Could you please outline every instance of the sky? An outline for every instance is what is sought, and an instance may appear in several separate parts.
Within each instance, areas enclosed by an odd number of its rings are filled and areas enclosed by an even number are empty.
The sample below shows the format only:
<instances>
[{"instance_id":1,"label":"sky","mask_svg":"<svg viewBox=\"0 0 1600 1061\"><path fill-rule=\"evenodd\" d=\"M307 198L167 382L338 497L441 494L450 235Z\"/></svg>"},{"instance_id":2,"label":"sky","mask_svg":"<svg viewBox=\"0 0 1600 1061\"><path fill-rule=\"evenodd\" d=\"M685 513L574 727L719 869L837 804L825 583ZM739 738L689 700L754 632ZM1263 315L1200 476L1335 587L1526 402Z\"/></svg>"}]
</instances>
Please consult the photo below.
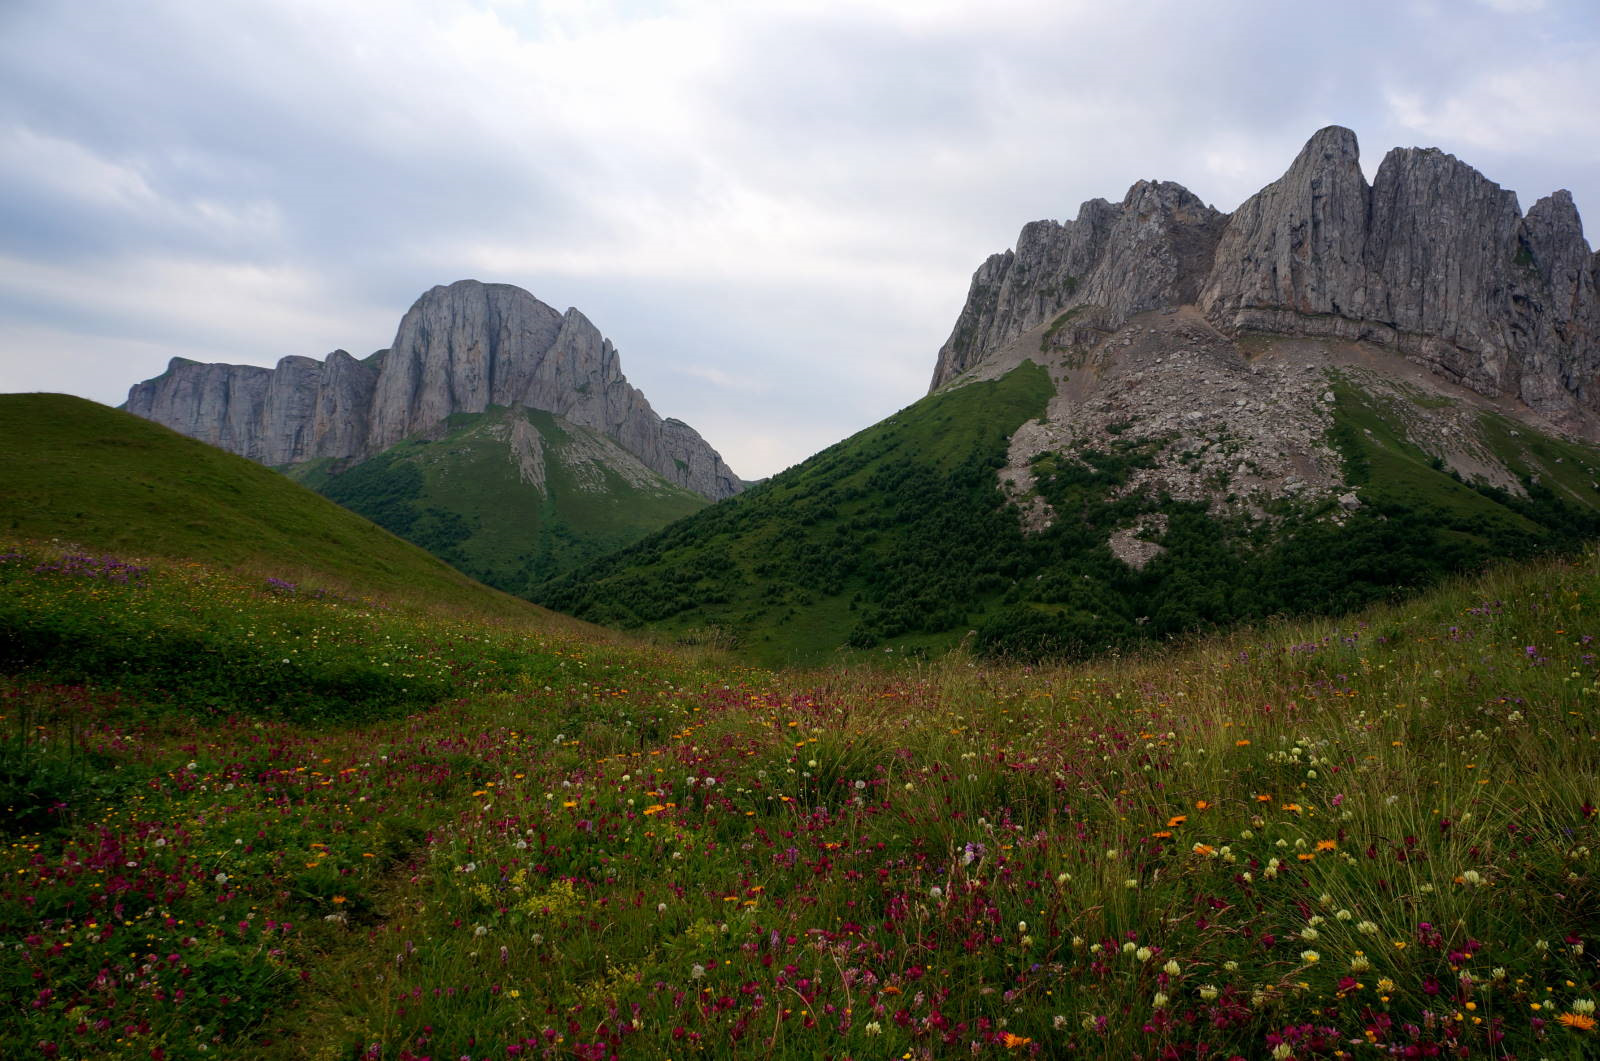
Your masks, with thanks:
<instances>
[{"instance_id":1,"label":"sky","mask_svg":"<svg viewBox=\"0 0 1600 1061\"><path fill-rule=\"evenodd\" d=\"M1391 146L1440 146L1518 194L1523 209L1558 187L1600 219L1600 6L1589 0L1388 0L1380 2L1077 0L204 0L0 0L0 392L51 390L119 405L131 384L161 373L171 357L264 365L341 348L361 356L389 345L403 313L429 287L465 278L519 285L560 310L575 306L618 346L624 371L660 414L688 421L747 479L770 475L921 398L978 266L1034 219L1070 220L1088 198L1119 200L1136 179L1175 180L1224 211L1279 177L1314 130L1336 123L1356 130L1369 180Z\"/></svg>"}]
</instances>

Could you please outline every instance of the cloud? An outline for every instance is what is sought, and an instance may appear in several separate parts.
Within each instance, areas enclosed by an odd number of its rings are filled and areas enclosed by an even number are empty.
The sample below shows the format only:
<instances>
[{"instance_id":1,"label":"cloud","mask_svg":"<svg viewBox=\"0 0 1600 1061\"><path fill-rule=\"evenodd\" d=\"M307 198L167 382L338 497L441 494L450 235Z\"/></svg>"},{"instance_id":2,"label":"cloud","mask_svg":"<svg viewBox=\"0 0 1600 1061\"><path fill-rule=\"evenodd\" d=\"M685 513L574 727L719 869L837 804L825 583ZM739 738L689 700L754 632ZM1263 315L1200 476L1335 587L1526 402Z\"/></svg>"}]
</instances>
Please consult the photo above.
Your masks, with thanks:
<instances>
[{"instance_id":1,"label":"cloud","mask_svg":"<svg viewBox=\"0 0 1600 1061\"><path fill-rule=\"evenodd\" d=\"M258 363L342 346L358 353L386 345L403 310L427 287L467 276L519 284L559 308L575 304L624 350L626 370L660 413L691 422L746 476L772 472L918 398L976 267L1034 218L1070 218L1089 197L1119 198L1137 178L1175 179L1225 210L1279 175L1312 130L1334 121L1358 129L1373 165L1390 145L1437 144L1530 196L1565 184L1582 205L1600 202L1600 118L1586 105L1600 31L1588 4L1551 2L1539 10L1370 0L1316 7L1227 0L1208 5L998 0L726 3L722 0L238 0L229 4L12 1L0 8L0 337L33 345L0 348L6 372L109 401L165 364L165 351Z\"/></svg>"}]
</instances>

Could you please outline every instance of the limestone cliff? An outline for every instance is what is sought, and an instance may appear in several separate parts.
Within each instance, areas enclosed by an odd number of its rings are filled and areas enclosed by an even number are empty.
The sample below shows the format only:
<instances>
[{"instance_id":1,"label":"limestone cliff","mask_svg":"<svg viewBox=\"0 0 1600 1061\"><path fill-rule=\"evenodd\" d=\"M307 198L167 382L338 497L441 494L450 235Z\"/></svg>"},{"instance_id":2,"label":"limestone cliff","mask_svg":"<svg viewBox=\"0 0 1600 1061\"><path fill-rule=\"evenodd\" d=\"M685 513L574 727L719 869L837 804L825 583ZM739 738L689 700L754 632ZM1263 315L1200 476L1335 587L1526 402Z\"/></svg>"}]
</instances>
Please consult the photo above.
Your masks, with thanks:
<instances>
[{"instance_id":1,"label":"limestone cliff","mask_svg":"<svg viewBox=\"0 0 1600 1061\"><path fill-rule=\"evenodd\" d=\"M1114 326L1136 311L1193 304L1228 336L1253 331L1367 341L1387 346L1441 377L1490 398L1511 398L1573 433L1600 438L1600 256L1591 252L1569 193L1559 190L1522 215L1515 196L1452 156L1435 149L1397 149L1386 155L1371 186L1361 173L1355 134L1333 126L1315 133L1285 174L1227 216L1208 209L1179 185L1138 182L1119 206L1092 199L1071 223L1037 222L1024 226L1015 250L989 258L974 276L967 303L938 358L934 390L984 361L1024 333L1076 307L1093 307Z\"/></svg>"},{"instance_id":2,"label":"limestone cliff","mask_svg":"<svg viewBox=\"0 0 1600 1061\"><path fill-rule=\"evenodd\" d=\"M131 388L126 409L207 442L267 464L280 465L327 457L343 459L371 456L412 435L435 430L453 413L481 413L493 405L545 410L606 435L668 481L715 500L735 495L744 485L702 437L681 421L661 418L623 376L615 347L575 308L562 314L517 287L466 280L429 290L407 311L387 352L363 362L337 350L324 361L288 356L274 369L173 360L166 373Z\"/></svg>"}]
</instances>

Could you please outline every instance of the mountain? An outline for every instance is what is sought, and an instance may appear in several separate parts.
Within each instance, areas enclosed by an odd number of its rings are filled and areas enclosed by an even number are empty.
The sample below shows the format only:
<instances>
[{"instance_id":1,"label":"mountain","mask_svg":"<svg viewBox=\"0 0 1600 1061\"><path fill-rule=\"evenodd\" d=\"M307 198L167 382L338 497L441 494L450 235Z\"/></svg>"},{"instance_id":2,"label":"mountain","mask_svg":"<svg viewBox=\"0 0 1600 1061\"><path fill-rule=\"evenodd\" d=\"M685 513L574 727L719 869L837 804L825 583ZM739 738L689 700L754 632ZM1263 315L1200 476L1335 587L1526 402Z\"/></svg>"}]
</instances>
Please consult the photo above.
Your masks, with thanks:
<instances>
[{"instance_id":1,"label":"mountain","mask_svg":"<svg viewBox=\"0 0 1600 1061\"><path fill-rule=\"evenodd\" d=\"M623 376L615 347L575 308L562 314L515 286L466 280L430 289L405 313L391 347L359 361L341 349L320 362L304 357L285 357L274 369L173 359L166 373L131 387L125 409L223 449L277 467L323 458L367 458L410 436L434 430L454 413L480 413L493 406L538 408L608 436L665 480L715 501L738 492L742 484L712 448L688 424L660 417Z\"/></svg>"},{"instance_id":2,"label":"mountain","mask_svg":"<svg viewBox=\"0 0 1600 1061\"><path fill-rule=\"evenodd\" d=\"M734 640L766 660L816 661L844 650L938 650L971 632L979 650L1025 655L1076 654L1270 614L1345 610L1498 558L1567 547L1600 532L1598 258L1590 252L1569 195L1558 191L1521 216L1514 195L1437 149L1391 151L1369 187L1348 129L1318 131L1283 177L1225 215L1176 184L1138 181L1119 204L1092 199L1072 222L1025 225L1015 247L984 262L935 368L930 397L744 495L547 586L534 599L594 620Z\"/></svg>"},{"instance_id":3,"label":"mountain","mask_svg":"<svg viewBox=\"0 0 1600 1061\"><path fill-rule=\"evenodd\" d=\"M446 604L484 615L550 618L539 608L477 584L429 554L260 465L190 439L164 427L84 399L58 394L0 394L0 443L9 458L0 467L0 533L11 538L69 543L79 549L114 552L129 557L164 557L205 562L341 592L378 592L400 598Z\"/></svg>"},{"instance_id":4,"label":"mountain","mask_svg":"<svg viewBox=\"0 0 1600 1061\"><path fill-rule=\"evenodd\" d=\"M482 413L454 413L431 431L400 441L368 460L345 467L330 459L288 467L288 475L496 588L524 596L535 585L705 507L705 497L668 482L605 434L539 409L492 406Z\"/></svg>"},{"instance_id":5,"label":"mountain","mask_svg":"<svg viewBox=\"0 0 1600 1061\"><path fill-rule=\"evenodd\" d=\"M742 489L744 484L698 434L682 421L661 418L623 376L616 350L577 309L560 313L517 287L466 280L425 292L403 317L392 345L362 360L337 350L322 361L286 356L274 369L174 359L164 374L131 387L125 409L228 451L280 469L491 584L515 592Z\"/></svg>"}]
</instances>

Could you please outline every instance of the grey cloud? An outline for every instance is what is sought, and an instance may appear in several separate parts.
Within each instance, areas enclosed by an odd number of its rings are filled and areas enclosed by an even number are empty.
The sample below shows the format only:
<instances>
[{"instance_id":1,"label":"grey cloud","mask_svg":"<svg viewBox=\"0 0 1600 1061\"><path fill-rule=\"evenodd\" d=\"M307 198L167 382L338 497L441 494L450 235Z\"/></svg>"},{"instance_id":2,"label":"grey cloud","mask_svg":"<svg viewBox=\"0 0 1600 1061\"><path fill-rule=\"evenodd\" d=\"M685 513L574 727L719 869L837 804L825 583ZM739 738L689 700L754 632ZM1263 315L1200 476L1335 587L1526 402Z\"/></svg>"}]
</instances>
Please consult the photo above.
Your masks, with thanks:
<instances>
[{"instance_id":1,"label":"grey cloud","mask_svg":"<svg viewBox=\"0 0 1600 1061\"><path fill-rule=\"evenodd\" d=\"M576 305L621 346L626 369L659 410L699 427L745 476L774 470L918 398L975 267L1036 217L1070 218L1089 197L1119 198L1137 178L1175 179L1224 210L1278 176L1313 129L1334 121L1357 129L1371 169L1390 146L1440 145L1519 193L1524 207L1559 185L1600 217L1600 117L1589 103L1600 54L1600 15L1580 1L1515 13L1445 2L1308 5L1259 2L1067 4L1049 0L915 6L658 4L643 24L623 4L603 18L565 14L556 34L545 11L437 0L424 4L279 0L222 4L13 1L0 5L0 344L0 383L74 390L108 401L176 353L252 361L386 345L402 312L424 288L466 276L517 283L557 306ZM593 26L644 33L579 52ZM716 374L752 381L732 398ZM126 365L125 379L106 371L108 348ZM776 466L751 466L734 456L743 448ZM683 32L649 38L657 23Z\"/></svg>"}]
</instances>

